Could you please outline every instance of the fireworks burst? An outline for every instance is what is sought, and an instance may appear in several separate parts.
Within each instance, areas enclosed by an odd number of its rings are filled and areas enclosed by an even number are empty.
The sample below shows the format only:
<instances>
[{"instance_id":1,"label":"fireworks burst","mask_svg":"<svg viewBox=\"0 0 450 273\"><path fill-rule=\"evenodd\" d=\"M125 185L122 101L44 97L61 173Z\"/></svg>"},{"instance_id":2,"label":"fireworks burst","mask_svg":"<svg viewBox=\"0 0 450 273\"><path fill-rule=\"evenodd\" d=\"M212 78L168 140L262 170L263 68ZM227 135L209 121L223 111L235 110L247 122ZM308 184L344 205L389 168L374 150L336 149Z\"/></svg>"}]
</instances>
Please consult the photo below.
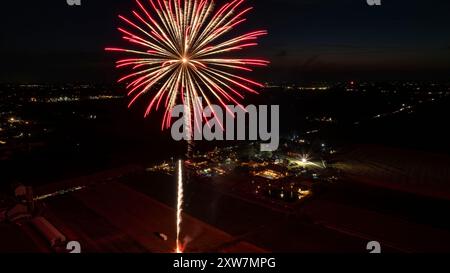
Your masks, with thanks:
<instances>
[{"instance_id":1,"label":"fireworks burst","mask_svg":"<svg viewBox=\"0 0 450 273\"><path fill-rule=\"evenodd\" d=\"M213 99L228 110L228 104L240 105L239 101L244 99L244 92L257 93L256 87L264 87L259 83L238 75L234 71L252 71L251 67L266 66L270 62L258 59L227 58L223 55L257 45L256 40L260 37L268 33L264 30L254 31L228 39L223 38L233 29L247 20L243 17L253 8L243 8L244 0L232 0L216 10L214 0L149 0L148 8L137 0L138 9L132 11L133 19L122 16L118 16L126 26L117 29L123 34L123 39L137 48L106 48L107 51L125 52L133 56L128 58L117 61L117 68L128 68L132 71L118 81L127 83L128 94L131 98L130 107L140 98L147 93L151 93L151 98L145 113L145 118L154 110L165 108L162 129L168 129L171 124L171 112L176 105L181 102L188 110L189 124L192 123L191 112L194 116L194 121L202 120L201 111L202 107L200 97L204 99L207 105L211 107Z\"/></svg>"}]
</instances>

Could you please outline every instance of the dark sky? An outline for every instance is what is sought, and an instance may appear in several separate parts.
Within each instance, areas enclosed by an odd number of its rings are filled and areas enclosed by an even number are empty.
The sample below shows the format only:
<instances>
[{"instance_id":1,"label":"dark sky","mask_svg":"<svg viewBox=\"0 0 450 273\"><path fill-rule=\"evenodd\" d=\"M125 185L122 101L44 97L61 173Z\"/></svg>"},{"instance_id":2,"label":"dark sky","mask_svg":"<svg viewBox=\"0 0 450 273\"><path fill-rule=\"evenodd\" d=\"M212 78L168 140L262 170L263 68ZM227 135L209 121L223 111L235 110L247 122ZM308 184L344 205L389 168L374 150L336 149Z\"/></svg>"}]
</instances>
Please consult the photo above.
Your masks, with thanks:
<instances>
[{"instance_id":1,"label":"dark sky","mask_svg":"<svg viewBox=\"0 0 450 273\"><path fill-rule=\"evenodd\" d=\"M306 81L364 79L371 80L410 79L415 80L448 80L450 69L450 0L382 0L382 7L367 6L366 0L247 0L248 4L255 7L242 31L263 27L269 31L269 36L261 38L259 48L247 51L250 55L265 57L272 62L271 66L258 72L256 76L268 80L301 82ZM134 0L82 0L82 7L69 7L65 0L4 1L1 5L1 48L0 82L112 82L118 77L113 65L116 56L103 52L104 47L122 45L121 38L115 27L119 26L118 14L128 15L130 10L135 7Z\"/></svg>"}]
</instances>

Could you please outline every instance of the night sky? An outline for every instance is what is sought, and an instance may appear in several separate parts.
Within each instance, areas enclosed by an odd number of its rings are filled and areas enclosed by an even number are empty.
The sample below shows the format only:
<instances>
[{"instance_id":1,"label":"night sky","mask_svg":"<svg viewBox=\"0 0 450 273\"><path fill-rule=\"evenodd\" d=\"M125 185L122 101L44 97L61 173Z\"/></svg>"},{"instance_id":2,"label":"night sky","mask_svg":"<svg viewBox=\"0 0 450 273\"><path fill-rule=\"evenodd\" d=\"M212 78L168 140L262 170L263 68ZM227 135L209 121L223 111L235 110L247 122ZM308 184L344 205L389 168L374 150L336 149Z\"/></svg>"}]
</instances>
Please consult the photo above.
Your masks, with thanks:
<instances>
[{"instance_id":1,"label":"night sky","mask_svg":"<svg viewBox=\"0 0 450 273\"><path fill-rule=\"evenodd\" d=\"M269 68L259 70L255 76L268 81L287 81L300 82L330 80L448 80L450 69L450 0L383 0L381 7L371 7L363 0L248 0L247 4L255 7L241 31L262 28L269 30L269 36L260 39L260 47L246 51L249 55L269 59L272 63ZM69 7L64 0L30 1L3 1L1 8L1 51L0 82L112 82L118 77L113 64L117 56L104 52L104 47L123 45L116 28L119 24L118 14L128 15L135 6L134 0L82 0L82 7Z\"/></svg>"}]
</instances>

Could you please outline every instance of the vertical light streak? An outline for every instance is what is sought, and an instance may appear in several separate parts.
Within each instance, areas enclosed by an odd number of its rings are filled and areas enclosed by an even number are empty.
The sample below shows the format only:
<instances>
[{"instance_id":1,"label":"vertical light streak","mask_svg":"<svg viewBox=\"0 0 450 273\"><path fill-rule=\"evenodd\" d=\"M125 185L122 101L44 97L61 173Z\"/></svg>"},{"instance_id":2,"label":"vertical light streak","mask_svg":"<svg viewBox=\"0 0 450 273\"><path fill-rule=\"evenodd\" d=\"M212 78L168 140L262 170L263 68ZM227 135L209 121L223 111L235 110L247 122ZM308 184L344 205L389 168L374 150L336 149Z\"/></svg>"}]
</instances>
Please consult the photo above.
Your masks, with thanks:
<instances>
[{"instance_id":1,"label":"vertical light streak","mask_svg":"<svg viewBox=\"0 0 450 273\"><path fill-rule=\"evenodd\" d=\"M182 164L182 160L179 160L178 165L178 184L177 197L177 215L176 244L176 253L183 253L183 248L180 237L181 235L181 230L182 218L184 193L183 192L183 181Z\"/></svg>"}]
</instances>

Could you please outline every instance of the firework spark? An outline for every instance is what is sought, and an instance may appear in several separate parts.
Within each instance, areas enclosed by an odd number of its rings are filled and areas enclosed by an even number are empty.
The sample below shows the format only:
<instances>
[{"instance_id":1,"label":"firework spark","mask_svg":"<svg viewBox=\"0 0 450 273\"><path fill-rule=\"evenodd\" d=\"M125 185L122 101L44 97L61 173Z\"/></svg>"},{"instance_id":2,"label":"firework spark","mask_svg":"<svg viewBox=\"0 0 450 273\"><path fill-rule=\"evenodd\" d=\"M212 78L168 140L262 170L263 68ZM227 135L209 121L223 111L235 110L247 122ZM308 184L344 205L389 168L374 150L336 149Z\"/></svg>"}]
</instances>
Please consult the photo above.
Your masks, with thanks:
<instances>
[{"instance_id":1,"label":"firework spark","mask_svg":"<svg viewBox=\"0 0 450 273\"><path fill-rule=\"evenodd\" d=\"M180 239L181 231L182 218L183 202L184 197L183 196L183 181L182 166L182 162L183 161L179 160L178 165L178 192L177 197L178 195L177 202L177 228L176 233L177 231L176 238L176 253L182 253L183 251L183 247Z\"/></svg>"},{"instance_id":2,"label":"firework spark","mask_svg":"<svg viewBox=\"0 0 450 273\"><path fill-rule=\"evenodd\" d=\"M125 26L117 29L123 34L123 39L132 44L134 48L106 48L107 51L114 51L128 53L131 57L117 61L117 68L128 68L132 71L118 81L127 83L128 94L131 98L130 107L140 98L151 92L151 98L145 113L146 118L152 111L164 108L164 115L161 129L168 129L171 124L171 113L174 107L181 102L188 108L190 124L192 123L191 112L194 116L194 121L202 120L201 112L202 106L199 97L203 98L208 106L212 106L212 101L217 102L228 110L227 105L231 104L240 105L239 101L244 99L244 93L258 93L255 89L264 85L250 79L237 75L234 71L252 71L251 67L267 66L269 62L261 59L228 58L223 55L257 45L256 40L268 33L264 30L254 31L230 38L223 38L232 30L247 20L243 17L253 8L243 8L244 0L231 0L216 10L214 0L149 0L147 6L137 0L137 10L132 10L132 19L119 15Z\"/></svg>"}]
</instances>

